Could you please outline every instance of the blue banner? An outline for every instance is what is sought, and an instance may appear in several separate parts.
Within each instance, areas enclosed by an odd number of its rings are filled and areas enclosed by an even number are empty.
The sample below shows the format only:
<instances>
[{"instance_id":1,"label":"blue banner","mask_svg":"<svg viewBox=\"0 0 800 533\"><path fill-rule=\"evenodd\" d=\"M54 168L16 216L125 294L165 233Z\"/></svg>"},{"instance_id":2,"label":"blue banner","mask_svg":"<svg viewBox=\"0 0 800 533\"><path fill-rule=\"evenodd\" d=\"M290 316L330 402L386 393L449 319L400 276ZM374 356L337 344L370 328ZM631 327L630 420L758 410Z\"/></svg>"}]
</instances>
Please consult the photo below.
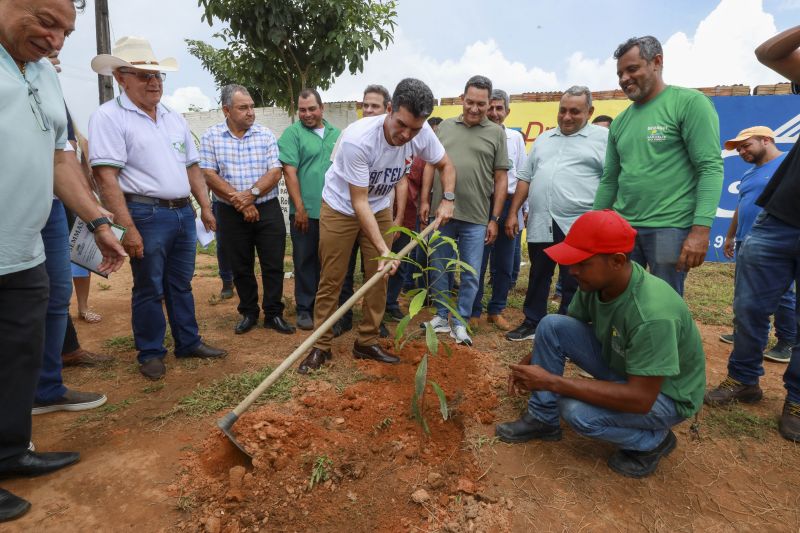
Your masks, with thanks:
<instances>
[{"instance_id":1,"label":"blue banner","mask_svg":"<svg viewBox=\"0 0 800 533\"><path fill-rule=\"evenodd\" d=\"M734 138L741 130L754 126L768 126L776 133L776 144L781 151L788 151L797 140L800 132L800 96L790 95L776 95L774 96L728 96L711 98L719 115L721 138L720 143L724 165L724 185L716 217L711 229L710 237L711 241L706 261L731 261L723 255L723 245L738 199L738 186L742 175L751 166L743 161L735 151L728 151L722 146L726 140Z\"/></svg>"}]
</instances>

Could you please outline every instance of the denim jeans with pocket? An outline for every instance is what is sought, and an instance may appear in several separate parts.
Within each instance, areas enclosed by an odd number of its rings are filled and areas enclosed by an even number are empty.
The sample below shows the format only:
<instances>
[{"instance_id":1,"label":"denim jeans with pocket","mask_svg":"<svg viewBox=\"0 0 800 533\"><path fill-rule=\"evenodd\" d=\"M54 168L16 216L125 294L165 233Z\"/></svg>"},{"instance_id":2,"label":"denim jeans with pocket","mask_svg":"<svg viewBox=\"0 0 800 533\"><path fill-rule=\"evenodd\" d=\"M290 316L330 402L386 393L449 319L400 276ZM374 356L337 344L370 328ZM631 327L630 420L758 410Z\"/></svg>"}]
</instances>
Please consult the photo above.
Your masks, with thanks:
<instances>
[{"instance_id":1,"label":"denim jeans with pocket","mask_svg":"<svg viewBox=\"0 0 800 533\"><path fill-rule=\"evenodd\" d=\"M651 274L665 281L671 286L683 297L684 285L687 273L683 271L679 272L676 268L683 244L689 233L690 228L658 228L636 227L637 233L634 249L630 258L649 270Z\"/></svg>"}]
</instances>

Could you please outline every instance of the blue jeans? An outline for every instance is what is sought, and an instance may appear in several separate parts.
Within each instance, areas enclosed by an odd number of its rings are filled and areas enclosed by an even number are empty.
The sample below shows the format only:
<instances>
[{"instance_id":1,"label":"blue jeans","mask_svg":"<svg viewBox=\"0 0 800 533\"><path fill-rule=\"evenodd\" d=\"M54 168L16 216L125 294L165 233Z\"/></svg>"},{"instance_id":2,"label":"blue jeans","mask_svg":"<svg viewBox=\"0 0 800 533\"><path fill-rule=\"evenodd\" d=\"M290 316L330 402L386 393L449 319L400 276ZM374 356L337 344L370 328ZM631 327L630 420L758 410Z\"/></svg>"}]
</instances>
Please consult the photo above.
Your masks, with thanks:
<instances>
[{"instance_id":1,"label":"blue jeans","mask_svg":"<svg viewBox=\"0 0 800 533\"><path fill-rule=\"evenodd\" d=\"M800 228L789 225L763 211L757 218L750 233L744 240L738 257L734 296L734 347L728 363L728 372L731 377L745 384L754 385L764 373L762 352L768 333L770 315L775 313L783 296L792 284L800 285ZM800 403L800 347L795 341L791 359L784 375L784 383L789 401ZM795 323L800 323L800 307L795 306Z\"/></svg>"},{"instance_id":2,"label":"blue jeans","mask_svg":"<svg viewBox=\"0 0 800 533\"><path fill-rule=\"evenodd\" d=\"M179 357L193 351L201 342L197 325L191 283L195 266L196 244L196 233L193 208L189 205L179 209L172 209L134 202L128 202L128 209L135 225L142 237L144 245L144 257L130 260L133 277L132 302L132 322L134 338L140 364L154 358L163 358L167 352L164 343L166 324L162 302L166 309L172 336L175 342L175 355Z\"/></svg>"},{"instance_id":3,"label":"blue jeans","mask_svg":"<svg viewBox=\"0 0 800 533\"><path fill-rule=\"evenodd\" d=\"M645 451L653 450L663 441L671 427L685 420L677 413L673 399L660 393L647 415L615 411L546 391L536 391L531 394L528 404L528 413L545 424L558 425L560 416L579 434L613 443L623 449ZM609 368L601 356L601 345L588 324L571 317L560 315L548 315L542 319L537 328L532 358L532 362L557 375L563 375L566 357L598 380L618 382L625 382L626 378L618 375Z\"/></svg>"},{"instance_id":4,"label":"blue jeans","mask_svg":"<svg viewBox=\"0 0 800 533\"><path fill-rule=\"evenodd\" d=\"M40 403L55 401L63 396L67 390L63 383L61 354L64 341L72 291L72 276L70 258L69 233L66 216L62 202L54 198L49 218L41 233L44 244L46 257L45 265L49 278L50 293L45 324L45 336L42 366L39 375L35 399Z\"/></svg>"},{"instance_id":5,"label":"blue jeans","mask_svg":"<svg viewBox=\"0 0 800 533\"><path fill-rule=\"evenodd\" d=\"M486 234L486 225L470 223L452 218L448 223L438 228L442 235L454 239L457 243L460 260L470 265L478 272L484 249L484 242ZM448 261L456 258L455 252L451 246L439 241L430 256L430 266L437 270L428 274L433 279L431 285L433 298L438 299L438 295L451 295L449 284L449 277L445 272ZM463 320L467 320L470 316L478 289L478 277L467 270L461 270L460 282L456 309ZM438 316L444 318L448 317L448 309L442 303L434 301Z\"/></svg>"},{"instance_id":6,"label":"blue jeans","mask_svg":"<svg viewBox=\"0 0 800 533\"><path fill-rule=\"evenodd\" d=\"M516 286L520 269L522 259L521 250L521 246L522 232L520 231L517 235L515 239L514 248L514 253L512 273L512 287Z\"/></svg>"},{"instance_id":7,"label":"blue jeans","mask_svg":"<svg viewBox=\"0 0 800 533\"><path fill-rule=\"evenodd\" d=\"M313 318L315 298L320 278L320 263L318 250L319 244L319 219L308 219L308 228L305 233L301 232L294 227L295 216L293 213L290 217L290 233L292 241L292 249L295 283L295 298L297 315L309 313Z\"/></svg>"},{"instance_id":8,"label":"blue jeans","mask_svg":"<svg viewBox=\"0 0 800 533\"><path fill-rule=\"evenodd\" d=\"M233 283L233 274L229 259L227 255L223 241L220 237L220 230L218 226L216 234L216 253L218 264L219 275L222 281L226 283ZM221 202L213 201L212 204L212 209L215 219L219 220L219 215L218 213Z\"/></svg>"},{"instance_id":9,"label":"blue jeans","mask_svg":"<svg viewBox=\"0 0 800 533\"><path fill-rule=\"evenodd\" d=\"M637 233L634 250L631 254L631 259L649 269L650 273L665 281L671 286L683 297L684 284L687 273L676 271L677 262L681 252L682 245L689 233L689 228L654 228L636 227Z\"/></svg>"},{"instance_id":10,"label":"blue jeans","mask_svg":"<svg viewBox=\"0 0 800 533\"><path fill-rule=\"evenodd\" d=\"M386 310L400 310L398 299L401 291L406 283L406 278L412 269L412 265L405 261L401 261L400 266L394 276L390 276L387 283L387 289ZM396 253L400 251L410 242L410 238L406 235L401 233L392 244L391 250Z\"/></svg>"},{"instance_id":11,"label":"blue jeans","mask_svg":"<svg viewBox=\"0 0 800 533\"><path fill-rule=\"evenodd\" d=\"M482 303L486 270L491 258L492 287L492 296L487 306L487 314L492 315L500 315L506 307L508 293L512 285L516 239L509 239L504 230L505 224L511 199L506 199L498 224L498 235L494 243L484 247L478 284L478 289L472 309L471 316L480 317L482 310Z\"/></svg>"}]
</instances>

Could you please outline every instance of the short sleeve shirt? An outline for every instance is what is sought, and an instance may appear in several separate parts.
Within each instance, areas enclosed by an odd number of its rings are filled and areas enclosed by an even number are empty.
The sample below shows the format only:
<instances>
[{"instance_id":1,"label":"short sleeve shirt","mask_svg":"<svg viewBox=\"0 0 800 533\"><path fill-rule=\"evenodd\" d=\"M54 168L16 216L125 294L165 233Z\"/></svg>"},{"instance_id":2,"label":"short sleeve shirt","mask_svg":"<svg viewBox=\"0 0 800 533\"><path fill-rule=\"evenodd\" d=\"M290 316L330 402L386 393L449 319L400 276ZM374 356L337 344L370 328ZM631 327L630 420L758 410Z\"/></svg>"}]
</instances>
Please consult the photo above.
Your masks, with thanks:
<instances>
[{"instance_id":1,"label":"short sleeve shirt","mask_svg":"<svg viewBox=\"0 0 800 533\"><path fill-rule=\"evenodd\" d=\"M222 122L211 127L202 135L200 152L201 158L200 167L214 171L237 191L250 190L260 178L269 170L282 167L278 158L278 144L274 134L267 128L254 123L240 139L232 134L226 122ZM255 200L256 204L264 203L278 196L278 187L273 187L270 191ZM226 199L217 197L220 202L230 204Z\"/></svg>"},{"instance_id":2,"label":"short sleeve shirt","mask_svg":"<svg viewBox=\"0 0 800 533\"><path fill-rule=\"evenodd\" d=\"M108 166L120 168L119 182L122 192L169 200L188 197L191 192L186 168L200 161L199 154L189 127L182 115L159 103L157 107L157 121L153 119L140 109L124 93L99 107L92 115L89 122L89 158L91 166Z\"/></svg>"},{"instance_id":3,"label":"short sleeve shirt","mask_svg":"<svg viewBox=\"0 0 800 533\"><path fill-rule=\"evenodd\" d=\"M508 180L507 194L512 195L515 193L517 181L517 174L523 168L526 158L526 154L525 141L521 133L517 130L505 127L507 143L507 150L509 159Z\"/></svg>"},{"instance_id":4,"label":"short sleeve shirt","mask_svg":"<svg viewBox=\"0 0 800 533\"><path fill-rule=\"evenodd\" d=\"M784 153L763 165L748 169L742 177L739 187L738 216L737 221L736 241L741 242L749 234L757 216L763 209L755 203L762 193L772 177L787 155Z\"/></svg>"},{"instance_id":5,"label":"short sleeve shirt","mask_svg":"<svg viewBox=\"0 0 800 533\"><path fill-rule=\"evenodd\" d=\"M386 140L383 130L385 115L360 119L346 128L340 138L339 146L335 153L333 163L326 173L322 198L333 210L349 216L355 215L352 205L349 188L350 185L367 188L369 205L374 214L391 206L391 192L398 181L409 172L413 160L416 156L434 165L444 158L445 150L426 121L420 132L409 142L400 146L391 146Z\"/></svg>"},{"instance_id":6,"label":"short sleeve shirt","mask_svg":"<svg viewBox=\"0 0 800 533\"><path fill-rule=\"evenodd\" d=\"M54 151L64 149L67 136L67 121L62 91L54 69L47 59L26 63L24 77L14 60L0 44L0 157L3 169L0 187L0 276L34 268L45 260L44 248L40 232L45 225L52 207L54 164Z\"/></svg>"}]
</instances>

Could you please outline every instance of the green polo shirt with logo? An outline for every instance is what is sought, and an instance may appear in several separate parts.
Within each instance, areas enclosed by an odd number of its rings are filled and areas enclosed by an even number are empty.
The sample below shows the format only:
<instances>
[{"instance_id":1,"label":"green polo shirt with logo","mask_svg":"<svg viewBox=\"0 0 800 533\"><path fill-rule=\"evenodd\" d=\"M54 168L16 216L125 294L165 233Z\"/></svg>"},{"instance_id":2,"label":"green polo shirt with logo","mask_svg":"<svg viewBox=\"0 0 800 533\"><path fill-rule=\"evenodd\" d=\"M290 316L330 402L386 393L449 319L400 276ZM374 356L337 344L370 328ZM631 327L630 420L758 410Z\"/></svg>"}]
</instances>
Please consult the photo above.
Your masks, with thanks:
<instances>
[{"instance_id":1,"label":"green polo shirt with logo","mask_svg":"<svg viewBox=\"0 0 800 533\"><path fill-rule=\"evenodd\" d=\"M324 131L322 138L315 131L304 126L301 121L297 121L284 131L278 142L280 160L283 164L292 166L296 168L299 181L302 200L309 217L313 219L319 219L322 193L326 173L331 164L331 154L341 131L323 119ZM290 213L294 213L296 209L290 199Z\"/></svg>"},{"instance_id":2,"label":"green polo shirt with logo","mask_svg":"<svg viewBox=\"0 0 800 533\"><path fill-rule=\"evenodd\" d=\"M715 108L709 98L696 90L668 85L660 94L645 104L632 104L613 121L610 128L603 175L595 198L594 209L613 208L634 226L658 228L668 227L687 228L693 225L711 226L715 217L723 182L723 162L721 156L719 121Z\"/></svg>"},{"instance_id":3,"label":"green polo shirt with logo","mask_svg":"<svg viewBox=\"0 0 800 533\"><path fill-rule=\"evenodd\" d=\"M456 172L454 219L482 225L488 225L491 207L490 199L494 191L494 170L508 170L510 165L507 153L506 134L502 127L485 118L478 125L470 127L463 122L462 116L445 120L440 124L438 136L455 168ZM435 214L442 197L442 186L438 170L434 178L431 208L431 214Z\"/></svg>"},{"instance_id":4,"label":"green polo shirt with logo","mask_svg":"<svg viewBox=\"0 0 800 533\"><path fill-rule=\"evenodd\" d=\"M577 291L567 312L571 316L590 324L602 347L601 357L614 372L622 376L664 376L660 392L674 400L678 415L688 418L698 412L702 404L705 387L705 357L699 332L684 300L664 281L648 273L638 263L632 262L632 275L626 290L614 299L605 303L599 299L599 291L591 292Z\"/></svg>"}]
</instances>

